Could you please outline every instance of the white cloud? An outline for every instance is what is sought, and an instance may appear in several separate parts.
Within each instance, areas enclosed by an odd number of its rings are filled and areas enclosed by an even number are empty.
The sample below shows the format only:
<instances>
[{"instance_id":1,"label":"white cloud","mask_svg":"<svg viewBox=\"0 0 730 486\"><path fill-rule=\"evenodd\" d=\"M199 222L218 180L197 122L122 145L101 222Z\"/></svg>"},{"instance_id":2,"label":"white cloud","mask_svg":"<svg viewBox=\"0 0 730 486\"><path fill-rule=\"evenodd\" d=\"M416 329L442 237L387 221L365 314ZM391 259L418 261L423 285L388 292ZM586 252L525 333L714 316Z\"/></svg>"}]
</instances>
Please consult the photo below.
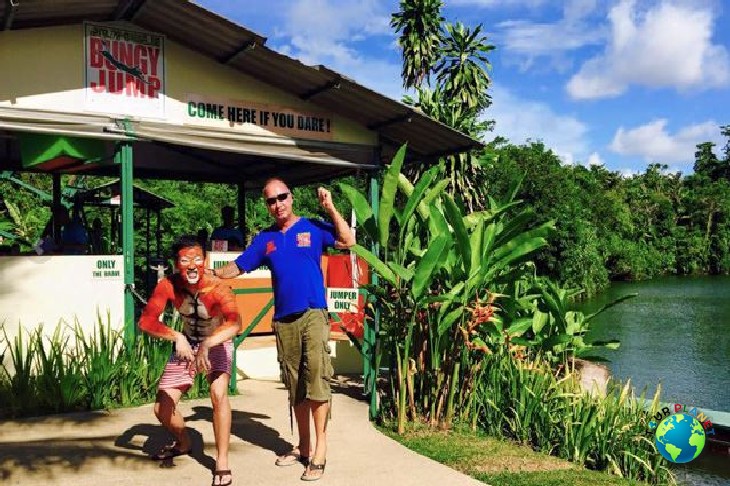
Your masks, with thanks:
<instances>
[{"instance_id":1,"label":"white cloud","mask_svg":"<svg viewBox=\"0 0 730 486\"><path fill-rule=\"evenodd\" d=\"M598 152L594 152L589 155L586 165L589 166L595 165L596 166L605 166L604 162L600 156Z\"/></svg>"},{"instance_id":2,"label":"white cloud","mask_svg":"<svg viewBox=\"0 0 730 486\"><path fill-rule=\"evenodd\" d=\"M596 0L568 0L563 5L563 17L556 22L534 22L526 20L508 20L497 24L499 46L506 52L505 61L518 64L523 71L530 68L538 57L548 57L552 59L550 67L562 71L570 67L570 62L564 58L565 53L573 51L589 45L600 45L605 43L608 34L605 28L596 25L587 18L599 12Z\"/></svg>"},{"instance_id":3,"label":"white cloud","mask_svg":"<svg viewBox=\"0 0 730 486\"><path fill-rule=\"evenodd\" d=\"M623 178L627 178L627 179L640 174L641 173L639 170L630 168L623 168L618 171Z\"/></svg>"},{"instance_id":4,"label":"white cloud","mask_svg":"<svg viewBox=\"0 0 730 486\"><path fill-rule=\"evenodd\" d=\"M494 85L492 92L493 104L487 111L485 116L496 121L494 136L502 136L517 144L525 143L529 139L534 141L541 140L547 148L552 149L567 165L586 159L589 154L587 137L588 127L581 121L574 117L556 113L546 103L522 99L516 96L508 90L498 85Z\"/></svg>"},{"instance_id":5,"label":"white cloud","mask_svg":"<svg viewBox=\"0 0 730 486\"><path fill-rule=\"evenodd\" d=\"M658 119L635 128L627 129L620 127L615 134L610 147L612 151L622 155L641 156L648 162L683 164L692 164L694 160L694 154L697 144L708 141L714 142L718 146L722 146L719 124L713 121L707 121L681 128L673 134L667 132L667 119Z\"/></svg>"},{"instance_id":6,"label":"white cloud","mask_svg":"<svg viewBox=\"0 0 730 486\"><path fill-rule=\"evenodd\" d=\"M674 0L664 0L643 12L636 7L636 0L622 0L609 12L609 19L612 26L612 37L604 53L586 61L579 70L568 82L567 91L574 99L588 99L619 96L632 84L656 87L674 87L680 89L723 86L730 82L730 64L726 47L711 42L714 14L710 7Z\"/></svg>"},{"instance_id":7,"label":"white cloud","mask_svg":"<svg viewBox=\"0 0 730 486\"><path fill-rule=\"evenodd\" d=\"M284 13L283 25L277 37L285 39L284 43L275 47L278 51L311 65L322 64L353 79L357 82L399 101L402 92L400 80L400 64L383 58L366 56L350 44L374 36L395 36L389 25L391 6L377 0L295 0Z\"/></svg>"}]
</instances>

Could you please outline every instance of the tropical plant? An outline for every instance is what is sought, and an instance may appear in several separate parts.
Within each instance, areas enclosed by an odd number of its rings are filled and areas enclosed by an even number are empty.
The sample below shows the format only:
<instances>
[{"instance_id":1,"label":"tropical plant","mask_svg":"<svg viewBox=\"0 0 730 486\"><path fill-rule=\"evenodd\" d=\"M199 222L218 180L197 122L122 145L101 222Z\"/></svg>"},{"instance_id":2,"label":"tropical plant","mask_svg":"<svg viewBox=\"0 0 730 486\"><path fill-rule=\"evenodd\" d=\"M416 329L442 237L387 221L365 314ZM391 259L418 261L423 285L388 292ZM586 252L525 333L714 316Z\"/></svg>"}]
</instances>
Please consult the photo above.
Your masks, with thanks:
<instances>
[{"instance_id":1,"label":"tropical plant","mask_svg":"<svg viewBox=\"0 0 730 486\"><path fill-rule=\"evenodd\" d=\"M45 334L41 326L27 333L21 327L11 342L8 338L4 325L0 325L0 345L5 342L0 358L8 356L9 362L7 366L0 359L0 418L10 418L51 413L101 409L144 404L155 400L158 382L171 351L172 343L143 335L127 345L122 333L111 328L109 317L99 316L92 334L87 336L77 321L71 327L61 321L50 336ZM199 374L187 394L190 399L205 396L209 393L208 382ZM179 326L179 322L173 322L172 326Z\"/></svg>"},{"instance_id":2,"label":"tropical plant","mask_svg":"<svg viewBox=\"0 0 730 486\"><path fill-rule=\"evenodd\" d=\"M656 484L673 483L673 477L666 464L647 435L650 420L659 407L659 388L650 404L642 396L634 397L629 383L610 382L605 396L593 396L582 391L574 371L558 376L539 356L529 361L517 359L504 348L483 359L484 371L477 390L478 426L491 435L504 436L549 454L557 455L591 469L604 470L621 477Z\"/></svg>"},{"instance_id":3,"label":"tropical plant","mask_svg":"<svg viewBox=\"0 0 730 486\"><path fill-rule=\"evenodd\" d=\"M503 301L507 317L512 320L510 328L517 333L509 336L513 345L524 346L533 358L539 356L556 367L572 363L573 358L580 358L591 361L607 361L600 353L605 349L614 350L619 348L620 342L616 340L587 341L586 337L592 320L606 310L638 295L634 292L615 299L589 315L572 309L572 304L582 292L580 289L567 289L559 287L556 283L543 277L532 279L531 287L525 292Z\"/></svg>"},{"instance_id":4,"label":"tropical plant","mask_svg":"<svg viewBox=\"0 0 730 486\"><path fill-rule=\"evenodd\" d=\"M399 35L399 43L402 47L403 83L406 88L417 88L417 101L409 96L403 97L406 103L419 108L422 112L455 129L478 139L494 124L489 121L479 121L483 112L491 103L488 91L491 81L487 72L491 67L486 54L495 48L481 32L481 24L472 30L461 23L447 24L439 12L443 3L439 0L401 0L399 12L393 14L391 25ZM445 188L453 196L459 195L470 211L483 209L486 196L481 167L470 153L446 156L446 176L452 183ZM417 163L410 171L411 178L416 179L427 169ZM428 87L423 86L423 80L428 81Z\"/></svg>"},{"instance_id":5,"label":"tropical plant","mask_svg":"<svg viewBox=\"0 0 730 486\"><path fill-rule=\"evenodd\" d=\"M363 194L343 183L339 186L350 200L363 229L380 246L374 253L356 245L352 250L370 264L384 282L370 289L381 310L384 345L391 361L391 387L395 413L401 432L408 417L424 416L433 424L443 423L448 426L454 417L457 392L461 403L467 403L478 368L475 359L489 351L488 340L501 336L501 329L494 325L487 329L487 323L499 323L492 305L498 294L492 289L528 270L522 264L530 253L546 243L545 238L552 228L551 222L529 230L528 214L511 220L505 218L506 209L518 203L514 201L501 205L491 200L491 210L466 216L451 196L442 192L448 181L439 177L441 166L431 167L413 186L401 173L406 147L402 146L383 176L383 186L377 202L380 212L377 216ZM406 201L402 210L395 205L399 192Z\"/></svg>"},{"instance_id":6,"label":"tropical plant","mask_svg":"<svg viewBox=\"0 0 730 486\"><path fill-rule=\"evenodd\" d=\"M435 68L436 76L439 83L443 88L445 98L456 103L465 109L480 112L492 103L488 91L491 81L488 75L488 71L491 66L486 54L494 50L494 46L488 43L487 35L481 35L482 24L472 30L458 21L455 25L449 24L445 25L446 32L439 61Z\"/></svg>"},{"instance_id":7,"label":"tropical plant","mask_svg":"<svg viewBox=\"0 0 730 486\"><path fill-rule=\"evenodd\" d=\"M403 49L402 68L402 80L405 88L419 87L429 76L438 59L443 35L441 28L444 19L441 15L441 8L444 3L440 0L401 0L399 12L392 14L390 25L395 31L400 33L397 44Z\"/></svg>"}]
</instances>

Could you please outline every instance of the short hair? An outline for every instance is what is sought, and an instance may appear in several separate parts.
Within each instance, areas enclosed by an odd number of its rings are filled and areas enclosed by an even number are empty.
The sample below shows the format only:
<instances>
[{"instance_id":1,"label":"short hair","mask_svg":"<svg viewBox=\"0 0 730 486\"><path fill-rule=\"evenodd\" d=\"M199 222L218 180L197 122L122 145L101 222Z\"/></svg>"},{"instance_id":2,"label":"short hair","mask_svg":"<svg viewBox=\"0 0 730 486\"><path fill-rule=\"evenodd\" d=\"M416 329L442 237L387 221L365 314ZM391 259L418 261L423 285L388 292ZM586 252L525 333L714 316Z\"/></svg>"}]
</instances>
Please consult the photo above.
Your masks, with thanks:
<instances>
[{"instance_id":1,"label":"short hair","mask_svg":"<svg viewBox=\"0 0 730 486\"><path fill-rule=\"evenodd\" d=\"M264 190L270 183L274 182L278 182L282 184L288 188L289 189L291 189L287 183L281 178L277 177L273 177L268 179L264 182L264 183L262 187L262 196L264 191Z\"/></svg>"},{"instance_id":2,"label":"short hair","mask_svg":"<svg viewBox=\"0 0 730 486\"><path fill-rule=\"evenodd\" d=\"M173 243L171 248L173 261L177 260L179 251L185 248L197 247L201 247L204 257L207 252L205 248L201 243L199 239L194 235L182 235Z\"/></svg>"}]
</instances>

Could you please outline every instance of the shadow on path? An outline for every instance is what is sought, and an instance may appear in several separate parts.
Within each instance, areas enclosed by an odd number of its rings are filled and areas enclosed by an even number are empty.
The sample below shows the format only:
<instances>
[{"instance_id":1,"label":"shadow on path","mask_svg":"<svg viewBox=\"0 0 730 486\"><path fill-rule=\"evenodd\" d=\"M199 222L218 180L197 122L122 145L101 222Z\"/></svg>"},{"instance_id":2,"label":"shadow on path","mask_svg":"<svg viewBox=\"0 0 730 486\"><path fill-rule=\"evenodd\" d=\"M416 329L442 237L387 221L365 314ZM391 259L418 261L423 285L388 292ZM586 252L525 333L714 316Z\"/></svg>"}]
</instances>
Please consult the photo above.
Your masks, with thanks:
<instances>
[{"instance_id":1,"label":"shadow on path","mask_svg":"<svg viewBox=\"0 0 730 486\"><path fill-rule=\"evenodd\" d=\"M173 439L171 435L162 425L156 424L138 424L129 428L115 440L114 445L118 447L133 451L141 452L140 457L147 460L152 461L151 455L158 454L164 446L172 443ZM189 427L187 429L191 442L192 452L190 456L204 467L212 471L215 467L215 458L209 456L204 453L204 441L200 432ZM169 468L174 467L174 458L169 458L159 462L159 468ZM147 437L141 446L133 444L134 440L138 436Z\"/></svg>"},{"instance_id":2,"label":"shadow on path","mask_svg":"<svg viewBox=\"0 0 730 486\"><path fill-rule=\"evenodd\" d=\"M92 438L48 439L34 440L19 442L0 442L0 483L15 477L23 478L29 473L40 473L48 477L48 484L53 484L54 469L59 468L81 472L86 464L105 459L120 465L135 464L150 460L136 453L123 451L111 446L115 436L97 436Z\"/></svg>"},{"instance_id":3,"label":"shadow on path","mask_svg":"<svg viewBox=\"0 0 730 486\"><path fill-rule=\"evenodd\" d=\"M281 437L280 433L276 430L263 423L262 420L270 419L269 415L241 411L233 409L232 412L231 434L246 442L277 454L282 454L291 449L292 447L291 443ZM193 414L185 417L186 423L197 421L206 421L210 423L212 428L213 413L212 407L208 406L192 406Z\"/></svg>"}]
</instances>

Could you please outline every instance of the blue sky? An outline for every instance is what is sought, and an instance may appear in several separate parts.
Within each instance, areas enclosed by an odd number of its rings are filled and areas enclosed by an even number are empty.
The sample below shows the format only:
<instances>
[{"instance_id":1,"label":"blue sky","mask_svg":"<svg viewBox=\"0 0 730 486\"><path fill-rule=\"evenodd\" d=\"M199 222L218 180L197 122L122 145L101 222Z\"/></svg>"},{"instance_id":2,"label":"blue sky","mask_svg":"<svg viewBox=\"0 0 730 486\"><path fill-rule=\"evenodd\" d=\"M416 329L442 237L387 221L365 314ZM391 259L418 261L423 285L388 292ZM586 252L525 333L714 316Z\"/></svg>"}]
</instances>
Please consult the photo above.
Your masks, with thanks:
<instances>
[{"instance_id":1,"label":"blue sky","mask_svg":"<svg viewBox=\"0 0 730 486\"><path fill-rule=\"evenodd\" d=\"M493 105L485 116L496 121L495 135L501 135L518 144L530 139L541 140L567 163L602 164L607 168L629 174L643 171L650 162L666 163L672 171L691 172L696 143L714 141L718 155L726 142L720 135L720 125L730 125L730 20L730 0L445 0L443 13L448 21L474 26L480 23L497 49L491 53ZM201 0L197 3L268 38L267 46L309 64L322 64L392 98L401 100L400 53L389 20L399 3L394 0Z\"/></svg>"}]
</instances>

